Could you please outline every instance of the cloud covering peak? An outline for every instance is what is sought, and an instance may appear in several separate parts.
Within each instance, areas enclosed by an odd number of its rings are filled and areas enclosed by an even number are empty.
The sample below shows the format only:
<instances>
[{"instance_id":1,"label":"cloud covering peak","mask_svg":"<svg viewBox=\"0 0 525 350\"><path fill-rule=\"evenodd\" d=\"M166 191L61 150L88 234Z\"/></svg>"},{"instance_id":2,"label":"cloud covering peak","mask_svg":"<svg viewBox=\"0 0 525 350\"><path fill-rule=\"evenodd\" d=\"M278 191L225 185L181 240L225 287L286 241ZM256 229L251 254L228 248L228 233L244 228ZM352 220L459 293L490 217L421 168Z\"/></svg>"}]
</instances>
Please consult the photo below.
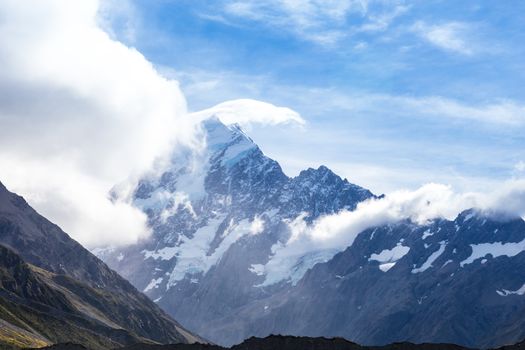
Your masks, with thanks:
<instances>
[{"instance_id":1,"label":"cloud covering peak","mask_svg":"<svg viewBox=\"0 0 525 350\"><path fill-rule=\"evenodd\" d=\"M304 120L293 110L249 99L229 101L190 116L187 112L186 102L177 81L162 76L140 52L114 39L104 30L107 7L97 0L33 0L23 1L7 0L0 3L0 60L0 178L13 191L25 196L34 207L86 246L132 244L149 233L146 214L131 205L130 194L138 177L162 166L164 160L178 148L198 148L203 141L197 124L203 120L215 116L228 124L237 123L245 127L255 124L274 125L286 123L304 124ZM110 190L120 192L111 198Z\"/></svg>"},{"instance_id":2,"label":"cloud covering peak","mask_svg":"<svg viewBox=\"0 0 525 350\"><path fill-rule=\"evenodd\" d=\"M0 74L0 177L11 190L21 193L43 214L59 224L81 242L88 245L107 243L130 243L147 233L146 218L140 211L123 202L111 202L107 194L114 184L150 168L156 158L170 150L175 142L191 143L191 121L186 116L186 104L177 82L161 77L141 53L112 39L98 25L99 2L94 0L72 1L63 0L23 1L6 0L0 3L0 60L2 67Z\"/></svg>"},{"instance_id":3,"label":"cloud covering peak","mask_svg":"<svg viewBox=\"0 0 525 350\"><path fill-rule=\"evenodd\" d=\"M359 203L356 209L322 217L309 226L304 219L305 215L301 215L288 223L291 235L287 241L278 243L272 247L272 256L266 265L257 268L266 275L263 285L270 285L287 279L293 283L299 280L307 270L317 263L328 261L337 253L352 245L357 236L366 229L394 223L408 219L418 224L425 224L435 219L441 218L453 220L463 211L473 208L483 211L485 215L494 215L498 218L525 216L525 180L514 180L503 184L489 193L456 193L450 186L439 184L427 184L414 191L402 190L394 192L382 198L369 200Z\"/></svg>"},{"instance_id":4,"label":"cloud covering peak","mask_svg":"<svg viewBox=\"0 0 525 350\"><path fill-rule=\"evenodd\" d=\"M220 103L213 107L192 114L194 119L203 120L214 116L220 119L225 124L232 124L236 123L246 128L250 128L254 124L274 126L281 124L287 124L304 125L305 121L297 112L285 107L279 107L269 103L250 99L237 99Z\"/></svg>"}]
</instances>

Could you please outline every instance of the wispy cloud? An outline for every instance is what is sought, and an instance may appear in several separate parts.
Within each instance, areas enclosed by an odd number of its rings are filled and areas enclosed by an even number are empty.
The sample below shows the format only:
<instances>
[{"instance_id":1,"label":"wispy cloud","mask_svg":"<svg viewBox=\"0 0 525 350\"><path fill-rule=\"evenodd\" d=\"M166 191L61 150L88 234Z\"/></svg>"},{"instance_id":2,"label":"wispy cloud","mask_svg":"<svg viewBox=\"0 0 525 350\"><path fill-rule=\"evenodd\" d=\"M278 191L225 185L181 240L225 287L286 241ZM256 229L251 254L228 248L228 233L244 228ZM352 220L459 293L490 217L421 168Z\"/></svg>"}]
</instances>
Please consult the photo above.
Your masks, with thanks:
<instances>
[{"instance_id":1,"label":"wispy cloud","mask_svg":"<svg viewBox=\"0 0 525 350\"><path fill-rule=\"evenodd\" d=\"M450 22L439 24L429 24L423 21L417 21L412 27L411 29L422 38L429 43L441 49L465 55L472 55L475 51L473 44L470 37L471 28L468 24L459 22Z\"/></svg>"},{"instance_id":2,"label":"wispy cloud","mask_svg":"<svg viewBox=\"0 0 525 350\"><path fill-rule=\"evenodd\" d=\"M258 1L249 0L240 0L223 4L221 16L213 15L204 15L200 17L232 25L232 19L239 19L259 22L267 26L287 31L302 39L324 45L331 45L356 32L386 30L395 18L407 11L409 7L402 5L400 0L387 3L377 0L277 0ZM377 7L373 6L377 3L381 5Z\"/></svg>"},{"instance_id":3,"label":"wispy cloud","mask_svg":"<svg viewBox=\"0 0 525 350\"><path fill-rule=\"evenodd\" d=\"M278 96L285 100L289 101L289 106L300 110L305 116L310 115L331 113L335 110L368 113L376 115L394 115L402 117L423 118L446 121L446 120L471 121L477 122L473 127L497 126L502 129L512 126L525 127L525 104L518 100L494 97L494 99L474 102L448 96L430 95L417 95L389 94L356 90L346 91L330 88L319 88L308 86L298 86L280 85L269 76L259 75L244 75L239 73L227 71L217 71L211 72L203 70L186 72L182 71L175 72L167 68L162 68L161 72L180 80L185 93L191 102L197 102L199 108L204 108L219 102L213 99L228 100L248 96L258 99L275 101L269 95ZM355 49L359 49L367 44L362 44Z\"/></svg>"},{"instance_id":4,"label":"wispy cloud","mask_svg":"<svg viewBox=\"0 0 525 350\"><path fill-rule=\"evenodd\" d=\"M411 96L376 94L367 94L361 95L357 94L354 98L347 96L342 96L340 102L332 101L340 104L340 107L358 110L375 110L382 109L383 111L392 110L399 115L405 115L444 119L444 118L479 122L484 124L497 125L504 127L513 126L525 126L525 105L516 101L504 99L498 99L492 102L476 103L470 103L451 98L439 96Z\"/></svg>"},{"instance_id":5,"label":"wispy cloud","mask_svg":"<svg viewBox=\"0 0 525 350\"><path fill-rule=\"evenodd\" d=\"M519 162L515 164L514 169L518 172L525 172L525 162L523 161L519 161Z\"/></svg>"},{"instance_id":6,"label":"wispy cloud","mask_svg":"<svg viewBox=\"0 0 525 350\"><path fill-rule=\"evenodd\" d=\"M404 5L396 5L389 11L384 12L376 14L370 14L368 17L368 22L363 24L359 27L358 31L370 32L377 31L382 31L388 29L388 28L396 18L402 15L407 12L410 8L410 6Z\"/></svg>"}]
</instances>

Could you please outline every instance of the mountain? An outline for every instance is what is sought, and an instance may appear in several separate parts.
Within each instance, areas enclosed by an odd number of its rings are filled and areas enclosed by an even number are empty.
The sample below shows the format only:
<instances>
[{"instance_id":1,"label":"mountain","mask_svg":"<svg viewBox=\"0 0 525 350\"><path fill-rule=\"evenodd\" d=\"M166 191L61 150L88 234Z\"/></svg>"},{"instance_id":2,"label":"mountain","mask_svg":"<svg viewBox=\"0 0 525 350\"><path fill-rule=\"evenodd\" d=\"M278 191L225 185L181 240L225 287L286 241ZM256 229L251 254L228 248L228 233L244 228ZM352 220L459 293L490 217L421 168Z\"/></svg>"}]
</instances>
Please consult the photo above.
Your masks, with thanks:
<instances>
[{"instance_id":1,"label":"mountain","mask_svg":"<svg viewBox=\"0 0 525 350\"><path fill-rule=\"evenodd\" d=\"M324 166L306 170L292 178L285 175L278 163L264 155L257 145L236 125L224 125L217 118L203 122L202 131L207 143L196 150L176 151L166 171L144 177L134 192L133 203L147 214L154 233L150 238L130 247L99 249L97 254L185 326L216 343L229 346L251 336L265 337L270 334L342 337L368 345L380 345L398 341L455 343L470 347L489 347L515 342L525 337L525 325L520 317L525 314L525 222L520 218L500 220L476 210L464 212L454 220L437 219L422 225L407 221L365 229L354 238L329 246L302 239L298 231L307 231L322 216L354 210L363 201L382 198L341 178Z\"/></svg>"},{"instance_id":2,"label":"mountain","mask_svg":"<svg viewBox=\"0 0 525 350\"><path fill-rule=\"evenodd\" d=\"M59 342L72 341L86 345L93 349L105 349L138 342L162 343L191 342L199 339L184 329L144 295L56 226L33 210L24 199L10 192L0 183L0 325L0 342L27 346L42 345Z\"/></svg>"},{"instance_id":3,"label":"mountain","mask_svg":"<svg viewBox=\"0 0 525 350\"><path fill-rule=\"evenodd\" d=\"M499 222L472 211L467 211L458 216L454 221L438 220L428 225L418 225L408 222L365 230L359 235L353 245L327 262L315 265L295 287L280 291L238 311L238 317L223 318L225 333L234 332L235 326L229 326L239 319L250 319L250 326L255 334L261 336L278 330L283 333L316 336L343 336L359 343L373 345L402 341L441 343L455 343L470 347L486 348L517 342L525 337L525 270L525 222L521 219ZM255 309L267 311L256 314Z\"/></svg>"}]
</instances>

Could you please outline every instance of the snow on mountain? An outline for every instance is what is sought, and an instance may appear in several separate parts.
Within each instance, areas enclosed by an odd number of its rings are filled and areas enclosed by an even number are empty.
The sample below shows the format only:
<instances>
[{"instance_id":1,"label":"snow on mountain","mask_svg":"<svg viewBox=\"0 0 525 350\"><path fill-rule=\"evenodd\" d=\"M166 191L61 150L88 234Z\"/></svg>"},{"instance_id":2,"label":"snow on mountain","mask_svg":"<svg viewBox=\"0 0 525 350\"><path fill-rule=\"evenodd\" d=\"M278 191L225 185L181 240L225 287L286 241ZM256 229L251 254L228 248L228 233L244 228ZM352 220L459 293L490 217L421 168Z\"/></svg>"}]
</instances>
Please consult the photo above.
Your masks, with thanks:
<instances>
[{"instance_id":1,"label":"snow on mountain","mask_svg":"<svg viewBox=\"0 0 525 350\"><path fill-rule=\"evenodd\" d=\"M477 244L471 244L472 251L471 255L460 263L461 267L464 267L465 265L473 263L477 259L483 258L489 255L493 258L498 258L496 257L503 256L512 257L524 251L525 251L525 239L517 243L510 242L506 243L502 242L483 243Z\"/></svg>"},{"instance_id":2,"label":"snow on mountain","mask_svg":"<svg viewBox=\"0 0 525 350\"><path fill-rule=\"evenodd\" d=\"M399 260L409 252L410 248L402 245L402 242L398 242L396 246L391 249L386 249L381 251L380 253L376 254L375 253L370 256L369 261L376 261L380 263L379 267L381 271L386 272L395 266L396 262Z\"/></svg>"},{"instance_id":3,"label":"snow on mountain","mask_svg":"<svg viewBox=\"0 0 525 350\"><path fill-rule=\"evenodd\" d=\"M252 335L262 336L277 333L317 336L342 336L367 344L379 344L401 340L454 342L477 347L516 341L525 335L510 323L521 324L519 320L493 316L494 308L525 310L525 299L518 299L525 279L525 223L521 218L509 217L499 221L481 211L465 210L469 201L461 201L445 187L431 183L414 192L399 192L386 197L376 197L369 191L342 179L325 166L305 170L293 178L286 176L277 162L265 156L256 144L236 125L225 125L215 117L202 122L203 146L190 150L180 150L172 156L170 165L160 174L143 177L135 191L133 203L147 214L152 231L151 237L129 247L100 250L99 256L189 328L217 343L230 345ZM506 335L497 340L488 337L497 331ZM483 327L472 327L482 321Z\"/></svg>"},{"instance_id":4,"label":"snow on mountain","mask_svg":"<svg viewBox=\"0 0 525 350\"><path fill-rule=\"evenodd\" d=\"M172 166L158 178L142 179L135 193L134 204L148 214L156 236L163 244L155 244L154 249L144 249L140 252L145 260L166 261L173 265L166 273L165 289L169 289L187 276L203 275L220 260L229 247L247 235L252 235L277 226L288 226L299 217L311 221L323 214L337 212L340 208L351 209L360 201L372 197L371 193L338 177L325 167L304 171L294 180L286 177L277 163L265 156L254 142L236 125L224 125L216 117L203 121L202 126L206 141L203 149L177 153L172 160ZM291 261L292 267L278 276L267 276L267 281L279 282L284 279L291 279L294 283L317 262L326 261L339 250L329 248L313 253L297 256ZM328 198L334 197L335 204L325 200L320 208L317 198ZM273 250L286 241L283 237L274 241ZM119 251L124 256L130 255Z\"/></svg>"}]
</instances>

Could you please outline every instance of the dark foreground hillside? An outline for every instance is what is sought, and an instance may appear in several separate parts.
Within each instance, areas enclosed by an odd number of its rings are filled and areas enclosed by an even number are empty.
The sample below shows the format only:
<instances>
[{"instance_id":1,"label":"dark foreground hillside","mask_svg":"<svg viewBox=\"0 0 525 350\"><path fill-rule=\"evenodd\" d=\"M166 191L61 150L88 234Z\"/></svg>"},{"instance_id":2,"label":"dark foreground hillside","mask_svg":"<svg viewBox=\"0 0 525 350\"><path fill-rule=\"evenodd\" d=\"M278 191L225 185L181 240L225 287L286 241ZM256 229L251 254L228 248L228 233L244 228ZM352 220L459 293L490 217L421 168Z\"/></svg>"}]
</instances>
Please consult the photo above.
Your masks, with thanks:
<instances>
[{"instance_id":1,"label":"dark foreground hillside","mask_svg":"<svg viewBox=\"0 0 525 350\"><path fill-rule=\"evenodd\" d=\"M13 347L40 347L55 343L73 342L83 344L93 350L103 350L138 343L187 343L201 340L191 334L165 313L154 303L55 225L34 211L22 197L10 192L0 183L0 350L9 349Z\"/></svg>"},{"instance_id":2,"label":"dark foreground hillside","mask_svg":"<svg viewBox=\"0 0 525 350\"><path fill-rule=\"evenodd\" d=\"M214 345L200 344L199 343L191 344L158 345L142 344L138 344L121 348L118 350L223 350L227 349L234 350L467 350L468 348L452 344L424 344L398 343L382 346L361 346L357 344L341 338L334 338L330 339L321 337L317 338L286 336L279 336L274 335L264 338L249 338L242 343L229 348L222 347ZM56 350L88 350L85 347L73 344L59 344L43 349ZM494 350L512 350L525 349L525 342L499 348Z\"/></svg>"}]
</instances>

